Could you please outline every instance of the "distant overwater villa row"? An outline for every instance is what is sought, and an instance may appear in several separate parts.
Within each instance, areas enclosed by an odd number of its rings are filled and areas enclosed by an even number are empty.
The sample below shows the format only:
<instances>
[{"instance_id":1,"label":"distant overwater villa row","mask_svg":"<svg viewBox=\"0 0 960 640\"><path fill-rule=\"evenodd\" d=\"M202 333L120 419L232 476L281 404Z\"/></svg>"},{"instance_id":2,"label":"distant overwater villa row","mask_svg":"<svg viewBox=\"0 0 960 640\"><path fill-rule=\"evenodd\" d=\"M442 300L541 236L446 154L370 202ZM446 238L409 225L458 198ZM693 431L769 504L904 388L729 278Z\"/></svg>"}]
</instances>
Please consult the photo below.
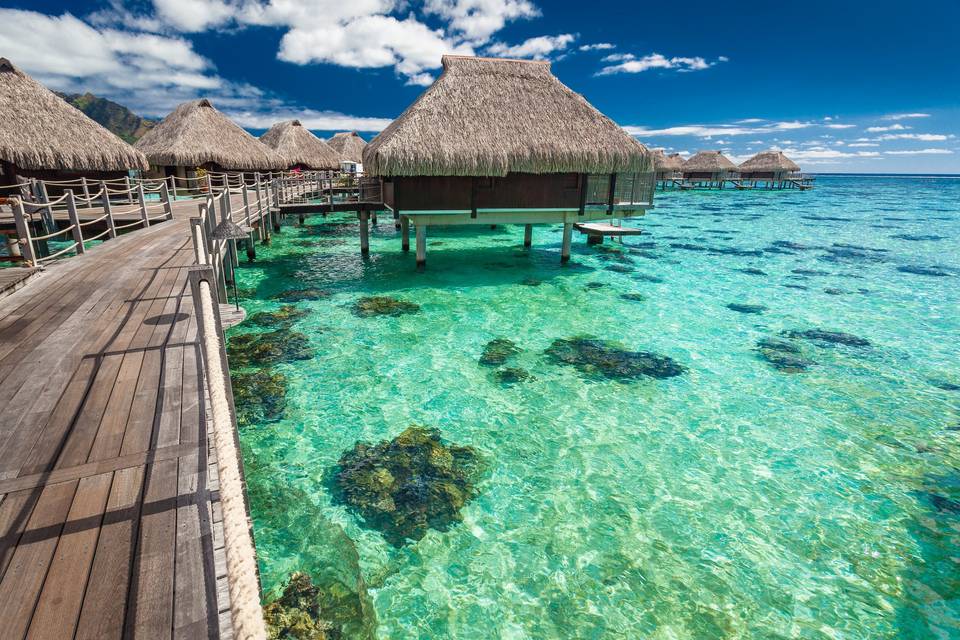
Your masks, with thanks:
<instances>
[{"instance_id":1,"label":"distant overwater villa row","mask_svg":"<svg viewBox=\"0 0 960 640\"><path fill-rule=\"evenodd\" d=\"M6 60L0 58L0 230L5 236L0 286L0 567L0 614L6 638L478 639L483 638L950 638L960 629L956 551L960 538L960 286L960 182L949 178L819 177L816 183L776 149L736 165L717 151L703 151L684 161L649 149L553 76L549 62L443 56L443 74L369 144L352 131L322 141L296 120L278 123L257 140L204 99L183 103L132 146L110 134Z\"/></svg>"}]
</instances>

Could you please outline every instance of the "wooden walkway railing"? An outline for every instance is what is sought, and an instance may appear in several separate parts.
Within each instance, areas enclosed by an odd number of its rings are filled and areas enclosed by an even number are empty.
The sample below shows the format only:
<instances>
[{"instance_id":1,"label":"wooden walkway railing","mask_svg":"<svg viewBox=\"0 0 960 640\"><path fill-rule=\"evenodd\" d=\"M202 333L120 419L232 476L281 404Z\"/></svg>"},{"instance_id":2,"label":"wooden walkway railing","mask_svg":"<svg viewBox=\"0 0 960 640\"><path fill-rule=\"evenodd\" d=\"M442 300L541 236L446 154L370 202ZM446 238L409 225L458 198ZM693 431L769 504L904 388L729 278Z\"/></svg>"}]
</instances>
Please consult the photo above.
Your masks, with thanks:
<instances>
[{"instance_id":1,"label":"wooden walkway railing","mask_svg":"<svg viewBox=\"0 0 960 640\"><path fill-rule=\"evenodd\" d=\"M324 172L230 173L208 172L201 176L184 178L176 176L152 179L126 178L94 182L83 178L60 181L32 180L0 190L0 204L10 204L17 239L8 243L9 259L22 259L26 266L42 266L56 259L84 253L92 241L115 239L119 233L143 228L172 218L174 203L194 198L213 211L215 201L230 203L225 194L241 194L243 201L241 221L251 228L267 215L270 208L278 209L281 205L328 200L331 204L336 196L358 202L363 196L361 183L354 175ZM49 242L65 243L51 253ZM62 194L52 199L48 194L55 189Z\"/></svg>"}]
</instances>

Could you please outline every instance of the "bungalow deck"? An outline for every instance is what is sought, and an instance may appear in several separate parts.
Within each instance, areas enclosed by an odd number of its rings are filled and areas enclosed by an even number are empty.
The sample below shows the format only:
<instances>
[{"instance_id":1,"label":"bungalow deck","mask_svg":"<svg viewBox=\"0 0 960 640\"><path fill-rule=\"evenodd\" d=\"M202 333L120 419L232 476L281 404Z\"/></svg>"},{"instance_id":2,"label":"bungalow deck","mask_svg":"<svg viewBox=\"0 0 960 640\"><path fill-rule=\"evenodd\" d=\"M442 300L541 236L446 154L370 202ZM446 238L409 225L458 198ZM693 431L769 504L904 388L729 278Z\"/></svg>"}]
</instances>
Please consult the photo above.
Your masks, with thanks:
<instances>
[{"instance_id":1,"label":"bungalow deck","mask_svg":"<svg viewBox=\"0 0 960 640\"><path fill-rule=\"evenodd\" d=\"M197 215L197 202L176 202L173 219L92 247L86 254L53 263L33 283L0 300L0 615L5 639L207 638L232 637L215 459L207 429L207 399L187 271L195 263L188 218Z\"/></svg>"}]
</instances>

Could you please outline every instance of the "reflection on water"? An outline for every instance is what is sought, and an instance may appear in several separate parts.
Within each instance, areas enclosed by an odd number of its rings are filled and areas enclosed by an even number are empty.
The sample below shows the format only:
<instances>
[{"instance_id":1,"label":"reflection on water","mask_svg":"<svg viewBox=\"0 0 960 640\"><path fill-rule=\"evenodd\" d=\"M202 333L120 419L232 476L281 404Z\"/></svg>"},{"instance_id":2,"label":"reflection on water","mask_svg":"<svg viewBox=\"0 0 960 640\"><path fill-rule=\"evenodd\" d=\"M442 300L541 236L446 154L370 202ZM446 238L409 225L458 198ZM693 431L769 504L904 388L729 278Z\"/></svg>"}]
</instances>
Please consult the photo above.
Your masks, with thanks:
<instances>
[{"instance_id":1,"label":"reflection on water","mask_svg":"<svg viewBox=\"0 0 960 640\"><path fill-rule=\"evenodd\" d=\"M258 372L269 396L261 401L249 387L241 435L264 587L276 590L297 570L350 585L370 614L344 627L347 636L391 638L717 638L730 637L919 638L960 636L958 549L960 525L960 180L823 178L806 193L720 192L658 194L656 210L634 223L650 233L596 248L576 241L572 264L560 267L558 229L535 226L533 249L522 249L522 227L430 229L427 270L419 274L387 218L372 233L370 260L360 259L355 222L347 216L308 219L305 229L287 225L252 265L242 265L240 284L252 296L247 313L272 312L229 331L231 336L266 332L267 339L241 338L236 372ZM399 545L331 495L330 472L356 444L390 442L412 425L438 429L445 443L476 449L487 468L459 521ZM638 356L678 375L601 375L605 368L633 367ZM373 490L391 480L374 472L363 477Z\"/></svg>"}]
</instances>

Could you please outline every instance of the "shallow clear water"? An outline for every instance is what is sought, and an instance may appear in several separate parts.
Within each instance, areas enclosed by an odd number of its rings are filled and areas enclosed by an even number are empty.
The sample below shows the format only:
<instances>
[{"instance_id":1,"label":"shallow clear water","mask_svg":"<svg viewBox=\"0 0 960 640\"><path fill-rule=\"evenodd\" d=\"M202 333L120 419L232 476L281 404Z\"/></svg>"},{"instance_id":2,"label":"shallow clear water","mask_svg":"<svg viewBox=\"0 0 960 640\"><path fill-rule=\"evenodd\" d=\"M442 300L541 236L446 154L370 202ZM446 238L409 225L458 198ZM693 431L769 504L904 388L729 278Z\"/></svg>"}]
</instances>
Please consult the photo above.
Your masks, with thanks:
<instances>
[{"instance_id":1,"label":"shallow clear water","mask_svg":"<svg viewBox=\"0 0 960 640\"><path fill-rule=\"evenodd\" d=\"M535 227L533 250L522 250L522 227L430 229L427 271L418 274L389 219L380 218L368 261L360 260L355 219L312 217L305 228L287 226L239 275L248 313L280 307L268 297L287 288L320 287L334 295L296 304L312 312L293 326L308 335L316 357L275 366L288 377L287 405L282 420L244 427L241 434L264 588L274 588L296 569L361 576L376 610L378 638L960 638L960 389L960 180L904 178L821 178L814 191L658 193L655 210L633 223L649 232L597 250L576 237L572 265L559 266L559 228ZM391 439L412 423L439 428L448 442L475 447L488 463L477 498L465 506L463 523L396 550L349 509L332 503L324 475L355 442ZM548 360L542 353L555 339L587 334L671 357L687 369L678 377L625 382L594 377ZM828 345L803 338L787 339L811 365L801 373L781 372L762 359L755 343L788 330L838 330L866 339L871 346ZM515 362L534 378L505 388L477 361L485 344L498 336L511 339L523 350ZM420 313L398 317L357 318L350 307L361 295L391 295L421 305ZM744 314L726 308L731 303L764 305L762 314ZM925 274L899 271L902 266L936 267ZM631 291L647 296L641 303L620 298ZM259 330L242 324L229 335Z\"/></svg>"}]
</instances>

